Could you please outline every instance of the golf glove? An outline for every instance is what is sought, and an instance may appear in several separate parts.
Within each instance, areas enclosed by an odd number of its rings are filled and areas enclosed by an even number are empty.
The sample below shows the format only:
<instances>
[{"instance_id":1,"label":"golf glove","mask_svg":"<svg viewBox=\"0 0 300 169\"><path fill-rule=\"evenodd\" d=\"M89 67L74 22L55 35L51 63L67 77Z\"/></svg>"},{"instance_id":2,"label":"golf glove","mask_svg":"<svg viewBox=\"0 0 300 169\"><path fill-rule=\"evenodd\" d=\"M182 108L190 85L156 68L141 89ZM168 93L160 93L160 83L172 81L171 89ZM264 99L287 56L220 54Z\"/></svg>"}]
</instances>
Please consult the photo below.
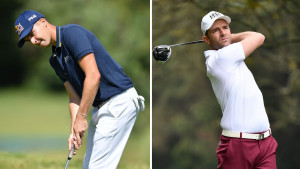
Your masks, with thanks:
<instances>
[{"instance_id":1,"label":"golf glove","mask_svg":"<svg viewBox=\"0 0 300 169\"><path fill-rule=\"evenodd\" d=\"M139 112L140 111L144 111L145 107L144 101L145 101L144 97L139 95L138 97L134 98L132 98L133 101L135 105Z\"/></svg>"}]
</instances>

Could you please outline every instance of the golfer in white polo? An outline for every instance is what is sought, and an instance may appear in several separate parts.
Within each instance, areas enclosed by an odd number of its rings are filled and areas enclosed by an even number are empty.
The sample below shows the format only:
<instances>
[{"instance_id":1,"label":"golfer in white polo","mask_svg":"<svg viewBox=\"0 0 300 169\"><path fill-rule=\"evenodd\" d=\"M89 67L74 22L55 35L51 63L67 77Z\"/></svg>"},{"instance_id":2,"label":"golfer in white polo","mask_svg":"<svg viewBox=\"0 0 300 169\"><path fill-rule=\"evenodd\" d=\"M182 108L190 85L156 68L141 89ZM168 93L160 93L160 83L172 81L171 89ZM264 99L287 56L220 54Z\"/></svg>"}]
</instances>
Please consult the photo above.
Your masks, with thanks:
<instances>
[{"instance_id":1,"label":"golfer in white polo","mask_svg":"<svg viewBox=\"0 0 300 169\"><path fill-rule=\"evenodd\" d=\"M201 28L203 32L203 39L211 49L204 52L206 60L207 74L211 82L214 92L221 107L223 115L221 121L221 126L223 130L217 150L218 164L218 169L276 169L276 154L277 144L276 140L272 137L269 122L265 108L262 94L252 74L246 65L244 60L256 49L263 44L265 37L261 33L253 32L244 32L231 34L229 25L231 18L215 11L211 11L202 18Z\"/></svg>"}]
</instances>

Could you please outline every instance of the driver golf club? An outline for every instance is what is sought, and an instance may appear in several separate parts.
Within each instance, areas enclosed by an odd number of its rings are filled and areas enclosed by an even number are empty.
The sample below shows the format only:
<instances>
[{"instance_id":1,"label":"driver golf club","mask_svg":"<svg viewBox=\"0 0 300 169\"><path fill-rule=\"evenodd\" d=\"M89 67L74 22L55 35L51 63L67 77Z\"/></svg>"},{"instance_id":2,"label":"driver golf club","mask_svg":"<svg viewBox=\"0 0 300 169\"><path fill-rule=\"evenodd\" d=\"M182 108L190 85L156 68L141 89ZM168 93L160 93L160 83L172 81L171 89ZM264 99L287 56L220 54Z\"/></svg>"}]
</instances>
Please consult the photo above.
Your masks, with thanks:
<instances>
[{"instance_id":1,"label":"driver golf club","mask_svg":"<svg viewBox=\"0 0 300 169\"><path fill-rule=\"evenodd\" d=\"M65 166L65 169L67 169L69 162L72 158L73 154L75 150L75 145L73 144L70 152L68 156L68 158L67 162Z\"/></svg>"},{"instance_id":2,"label":"driver golf club","mask_svg":"<svg viewBox=\"0 0 300 169\"><path fill-rule=\"evenodd\" d=\"M166 63L169 59L171 55L171 47L174 47L178 46L191 44L200 43L204 42L204 40L198 40L196 41L188 42L176 44L170 45L161 45L157 46L154 48L152 53L154 58L155 58L155 60L161 63Z\"/></svg>"}]
</instances>

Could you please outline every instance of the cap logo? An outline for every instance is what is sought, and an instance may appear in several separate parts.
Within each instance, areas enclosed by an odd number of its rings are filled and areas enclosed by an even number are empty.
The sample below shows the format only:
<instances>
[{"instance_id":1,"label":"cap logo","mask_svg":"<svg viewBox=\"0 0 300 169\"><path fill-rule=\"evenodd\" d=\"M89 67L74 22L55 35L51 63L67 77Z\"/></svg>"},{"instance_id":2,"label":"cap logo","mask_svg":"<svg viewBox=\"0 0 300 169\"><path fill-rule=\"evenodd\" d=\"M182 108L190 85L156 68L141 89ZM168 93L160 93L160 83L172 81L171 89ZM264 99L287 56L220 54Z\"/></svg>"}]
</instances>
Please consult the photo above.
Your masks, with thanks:
<instances>
[{"instance_id":1,"label":"cap logo","mask_svg":"<svg viewBox=\"0 0 300 169\"><path fill-rule=\"evenodd\" d=\"M221 16L221 14L217 12L215 12L211 14L208 16L212 19L216 17Z\"/></svg>"},{"instance_id":2,"label":"cap logo","mask_svg":"<svg viewBox=\"0 0 300 169\"><path fill-rule=\"evenodd\" d=\"M32 15L32 16L28 18L28 21L30 21L38 16L34 15L36 14Z\"/></svg>"},{"instance_id":3,"label":"cap logo","mask_svg":"<svg viewBox=\"0 0 300 169\"><path fill-rule=\"evenodd\" d=\"M18 34L19 36L24 29L23 26L19 23L19 24L15 26L16 31Z\"/></svg>"}]
</instances>

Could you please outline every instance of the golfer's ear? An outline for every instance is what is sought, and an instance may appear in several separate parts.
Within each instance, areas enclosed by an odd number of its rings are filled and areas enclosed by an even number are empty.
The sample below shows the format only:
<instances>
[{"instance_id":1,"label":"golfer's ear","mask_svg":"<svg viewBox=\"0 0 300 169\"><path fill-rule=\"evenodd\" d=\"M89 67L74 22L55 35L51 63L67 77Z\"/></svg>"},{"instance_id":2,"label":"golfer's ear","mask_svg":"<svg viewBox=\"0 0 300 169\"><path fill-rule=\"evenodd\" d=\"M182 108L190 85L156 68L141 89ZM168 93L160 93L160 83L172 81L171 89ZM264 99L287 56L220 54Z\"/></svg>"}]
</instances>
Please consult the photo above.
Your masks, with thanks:
<instances>
[{"instance_id":1,"label":"golfer's ear","mask_svg":"<svg viewBox=\"0 0 300 169\"><path fill-rule=\"evenodd\" d=\"M205 42L206 43L209 45L210 45L210 41L208 37L206 36L202 36L202 38Z\"/></svg>"},{"instance_id":2,"label":"golfer's ear","mask_svg":"<svg viewBox=\"0 0 300 169\"><path fill-rule=\"evenodd\" d=\"M47 20L44 18L40 18L37 23L42 24L47 26Z\"/></svg>"}]
</instances>

